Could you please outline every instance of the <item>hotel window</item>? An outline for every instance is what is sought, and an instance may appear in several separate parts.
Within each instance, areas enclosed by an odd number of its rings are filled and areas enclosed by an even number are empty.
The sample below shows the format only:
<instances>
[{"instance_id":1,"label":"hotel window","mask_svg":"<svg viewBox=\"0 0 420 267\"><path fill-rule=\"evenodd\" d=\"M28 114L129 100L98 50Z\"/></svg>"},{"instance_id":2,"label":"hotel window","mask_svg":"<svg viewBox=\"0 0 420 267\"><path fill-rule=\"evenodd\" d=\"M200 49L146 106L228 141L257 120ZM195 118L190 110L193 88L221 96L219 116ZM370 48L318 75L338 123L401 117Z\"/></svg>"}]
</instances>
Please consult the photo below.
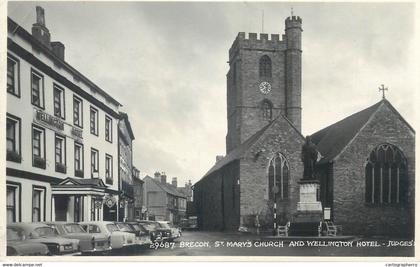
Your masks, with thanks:
<instances>
[{"instance_id":1,"label":"hotel window","mask_svg":"<svg viewBox=\"0 0 420 267\"><path fill-rule=\"evenodd\" d=\"M19 83L19 63L20 62L15 59L8 56L7 61L7 92L19 97L20 96Z\"/></svg>"},{"instance_id":2,"label":"hotel window","mask_svg":"<svg viewBox=\"0 0 420 267\"><path fill-rule=\"evenodd\" d=\"M112 156L106 154L105 161L105 171L106 183L112 185L113 183L113 163Z\"/></svg>"},{"instance_id":3,"label":"hotel window","mask_svg":"<svg viewBox=\"0 0 420 267\"><path fill-rule=\"evenodd\" d=\"M65 137L64 137L57 135L55 137L55 168L56 172L65 173L66 173L66 141Z\"/></svg>"},{"instance_id":4,"label":"hotel window","mask_svg":"<svg viewBox=\"0 0 420 267\"><path fill-rule=\"evenodd\" d=\"M65 119L65 106L64 89L61 88L56 85L54 85L54 115L63 119Z\"/></svg>"},{"instance_id":5,"label":"hotel window","mask_svg":"<svg viewBox=\"0 0 420 267\"><path fill-rule=\"evenodd\" d=\"M32 104L40 108L44 109L44 87L43 76L39 74L32 70L31 75L31 93L32 95L31 100Z\"/></svg>"},{"instance_id":6,"label":"hotel window","mask_svg":"<svg viewBox=\"0 0 420 267\"><path fill-rule=\"evenodd\" d=\"M83 153L83 144L80 144L75 142L74 150L74 154L75 160L74 159L75 169L75 176L83 178L84 177L83 164L83 158L84 160Z\"/></svg>"},{"instance_id":7,"label":"hotel window","mask_svg":"<svg viewBox=\"0 0 420 267\"><path fill-rule=\"evenodd\" d=\"M95 135L98 135L98 110L92 107L90 109L90 132Z\"/></svg>"},{"instance_id":8,"label":"hotel window","mask_svg":"<svg viewBox=\"0 0 420 267\"><path fill-rule=\"evenodd\" d=\"M21 162L20 141L20 119L16 117L9 115L7 115L7 124L6 135L7 159L8 161Z\"/></svg>"},{"instance_id":9,"label":"hotel window","mask_svg":"<svg viewBox=\"0 0 420 267\"><path fill-rule=\"evenodd\" d=\"M83 104L82 100L74 96L73 99L73 121L74 125L78 126L82 128L83 126Z\"/></svg>"},{"instance_id":10,"label":"hotel window","mask_svg":"<svg viewBox=\"0 0 420 267\"><path fill-rule=\"evenodd\" d=\"M45 211L43 207L44 201L45 189L33 187L32 200L32 220L33 222L37 222L44 221L45 219Z\"/></svg>"},{"instance_id":11,"label":"hotel window","mask_svg":"<svg viewBox=\"0 0 420 267\"><path fill-rule=\"evenodd\" d=\"M105 119L105 137L106 141L108 141L112 143L112 119L110 117L106 116Z\"/></svg>"},{"instance_id":12,"label":"hotel window","mask_svg":"<svg viewBox=\"0 0 420 267\"><path fill-rule=\"evenodd\" d=\"M45 152L45 130L41 128L33 126L32 129L32 146L33 162L33 166L36 167L45 169L46 165Z\"/></svg>"},{"instance_id":13,"label":"hotel window","mask_svg":"<svg viewBox=\"0 0 420 267\"><path fill-rule=\"evenodd\" d=\"M7 185L7 198L6 202L7 208L7 223L17 222L17 201L18 187L9 185Z\"/></svg>"},{"instance_id":14,"label":"hotel window","mask_svg":"<svg viewBox=\"0 0 420 267\"><path fill-rule=\"evenodd\" d=\"M92 178L99 178L99 154L98 150L92 148L91 151L91 174Z\"/></svg>"}]
</instances>

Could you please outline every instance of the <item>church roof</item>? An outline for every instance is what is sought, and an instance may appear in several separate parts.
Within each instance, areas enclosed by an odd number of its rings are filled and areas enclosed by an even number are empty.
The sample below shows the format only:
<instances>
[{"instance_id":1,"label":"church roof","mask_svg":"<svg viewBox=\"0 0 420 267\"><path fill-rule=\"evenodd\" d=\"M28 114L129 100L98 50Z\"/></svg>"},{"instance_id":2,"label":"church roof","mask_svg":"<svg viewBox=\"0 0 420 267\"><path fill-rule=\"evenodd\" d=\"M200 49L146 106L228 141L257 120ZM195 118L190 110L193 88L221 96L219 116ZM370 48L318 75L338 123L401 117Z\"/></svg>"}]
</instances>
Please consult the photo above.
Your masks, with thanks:
<instances>
[{"instance_id":1,"label":"church roof","mask_svg":"<svg viewBox=\"0 0 420 267\"><path fill-rule=\"evenodd\" d=\"M414 131L411 127L396 110L385 98L379 102L365 109L343 119L311 135L312 142L316 145L323 158L318 162L321 164L329 162L335 159L346 146L357 134L369 120L382 104L385 104L405 122L412 131Z\"/></svg>"},{"instance_id":2,"label":"church roof","mask_svg":"<svg viewBox=\"0 0 420 267\"><path fill-rule=\"evenodd\" d=\"M274 121L274 120L268 124L249 138L244 142L238 146L229 153L215 164L203 177L207 176L213 172L219 169L233 161L240 158L259 138Z\"/></svg>"},{"instance_id":3,"label":"church roof","mask_svg":"<svg viewBox=\"0 0 420 267\"><path fill-rule=\"evenodd\" d=\"M290 126L296 130L296 132L304 138L301 134L289 120L284 115L280 115L277 117L241 144L231 151L222 159L216 162L216 164L202 177L204 178L214 172L220 169L226 165L236 160L241 158L248 150L252 145L256 143L265 132L280 118L285 119L290 125Z\"/></svg>"}]
</instances>

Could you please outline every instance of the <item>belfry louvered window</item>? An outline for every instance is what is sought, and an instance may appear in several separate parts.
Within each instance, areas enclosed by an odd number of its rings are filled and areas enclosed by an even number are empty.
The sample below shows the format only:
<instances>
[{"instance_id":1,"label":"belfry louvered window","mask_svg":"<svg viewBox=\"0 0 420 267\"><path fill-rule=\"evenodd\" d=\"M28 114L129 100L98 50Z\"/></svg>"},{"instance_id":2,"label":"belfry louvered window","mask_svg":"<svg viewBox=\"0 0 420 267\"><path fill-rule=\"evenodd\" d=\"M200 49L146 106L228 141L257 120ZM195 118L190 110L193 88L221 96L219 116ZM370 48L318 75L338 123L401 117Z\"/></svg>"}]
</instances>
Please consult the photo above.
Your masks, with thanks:
<instances>
[{"instance_id":1,"label":"belfry louvered window","mask_svg":"<svg viewBox=\"0 0 420 267\"><path fill-rule=\"evenodd\" d=\"M268 178L269 190L268 192L270 200L283 200L288 198L288 194L289 172L289 165L285 157L280 153L276 153L274 157L271 160L269 166Z\"/></svg>"},{"instance_id":2,"label":"belfry louvered window","mask_svg":"<svg viewBox=\"0 0 420 267\"><path fill-rule=\"evenodd\" d=\"M365 168L366 184L366 202L373 204L392 204L404 202L407 192L408 183L407 174L407 161L402 152L395 146L388 144L382 144L375 148L370 154Z\"/></svg>"},{"instance_id":3,"label":"belfry louvered window","mask_svg":"<svg viewBox=\"0 0 420 267\"><path fill-rule=\"evenodd\" d=\"M259 74L260 78L271 78L272 76L272 63L270 57L269 57L266 55L265 55L261 57L259 63Z\"/></svg>"}]
</instances>

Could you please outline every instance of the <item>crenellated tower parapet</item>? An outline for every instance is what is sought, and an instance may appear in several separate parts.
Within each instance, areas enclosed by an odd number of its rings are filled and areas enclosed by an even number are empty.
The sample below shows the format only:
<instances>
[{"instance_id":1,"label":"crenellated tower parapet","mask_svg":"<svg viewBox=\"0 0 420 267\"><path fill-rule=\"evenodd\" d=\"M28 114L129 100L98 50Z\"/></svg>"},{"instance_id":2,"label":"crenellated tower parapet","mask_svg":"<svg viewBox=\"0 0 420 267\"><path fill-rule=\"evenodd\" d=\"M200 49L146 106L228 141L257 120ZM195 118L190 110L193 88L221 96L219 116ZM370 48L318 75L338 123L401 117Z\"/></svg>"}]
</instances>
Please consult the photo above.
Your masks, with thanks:
<instances>
[{"instance_id":1,"label":"crenellated tower parapet","mask_svg":"<svg viewBox=\"0 0 420 267\"><path fill-rule=\"evenodd\" d=\"M229 60L233 59L238 49L242 49L265 50L272 50L274 51L283 50L286 48L286 44L284 40L286 34L282 34L281 39L279 34L272 34L260 33L258 36L258 33L251 33L239 32L229 51Z\"/></svg>"}]
</instances>

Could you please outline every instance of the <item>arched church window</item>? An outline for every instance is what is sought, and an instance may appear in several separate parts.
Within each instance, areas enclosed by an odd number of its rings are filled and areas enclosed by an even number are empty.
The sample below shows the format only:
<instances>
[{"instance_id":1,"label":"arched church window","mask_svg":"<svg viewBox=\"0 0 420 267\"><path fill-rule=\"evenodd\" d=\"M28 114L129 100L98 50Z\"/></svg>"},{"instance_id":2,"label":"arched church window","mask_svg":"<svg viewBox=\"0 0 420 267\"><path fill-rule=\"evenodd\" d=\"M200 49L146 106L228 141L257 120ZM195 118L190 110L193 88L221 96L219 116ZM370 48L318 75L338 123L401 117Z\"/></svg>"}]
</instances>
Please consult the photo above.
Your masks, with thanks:
<instances>
[{"instance_id":1,"label":"arched church window","mask_svg":"<svg viewBox=\"0 0 420 267\"><path fill-rule=\"evenodd\" d=\"M397 147L390 144L382 144L375 148L369 155L365 169L366 185L366 202L373 204L394 204L403 202L406 196L408 186L407 169L407 161L404 155Z\"/></svg>"},{"instance_id":2,"label":"arched church window","mask_svg":"<svg viewBox=\"0 0 420 267\"><path fill-rule=\"evenodd\" d=\"M276 153L276 155L271 159L269 164L268 181L269 186L268 190L269 194L269 200L284 200L288 198L288 194L289 172L289 166L287 161L285 157L280 153Z\"/></svg>"},{"instance_id":3,"label":"arched church window","mask_svg":"<svg viewBox=\"0 0 420 267\"><path fill-rule=\"evenodd\" d=\"M259 63L259 72L260 78L271 78L272 76L272 63L270 57L269 57L266 55L265 55L261 57Z\"/></svg>"},{"instance_id":4,"label":"arched church window","mask_svg":"<svg viewBox=\"0 0 420 267\"><path fill-rule=\"evenodd\" d=\"M261 104L262 116L263 120L268 120L268 121L272 119L272 112L273 106L271 102L269 100L265 99Z\"/></svg>"}]
</instances>

